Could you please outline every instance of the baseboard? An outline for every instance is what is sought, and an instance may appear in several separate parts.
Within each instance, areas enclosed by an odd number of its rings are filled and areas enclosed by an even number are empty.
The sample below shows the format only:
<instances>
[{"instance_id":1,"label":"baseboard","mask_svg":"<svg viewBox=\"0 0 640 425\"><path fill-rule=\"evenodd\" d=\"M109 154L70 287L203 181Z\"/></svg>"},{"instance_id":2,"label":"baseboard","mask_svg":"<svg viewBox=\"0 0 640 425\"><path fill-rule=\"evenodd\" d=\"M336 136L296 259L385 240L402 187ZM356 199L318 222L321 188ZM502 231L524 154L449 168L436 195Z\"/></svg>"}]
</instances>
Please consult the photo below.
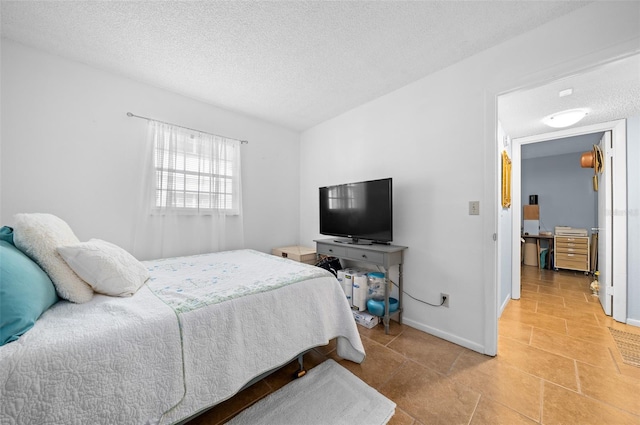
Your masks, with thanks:
<instances>
[{"instance_id":1,"label":"baseboard","mask_svg":"<svg viewBox=\"0 0 640 425\"><path fill-rule=\"evenodd\" d=\"M485 346L458 336L423 324L410 319L403 318L403 323L409 326L427 333L437 337L480 353L485 355Z\"/></svg>"},{"instance_id":2,"label":"baseboard","mask_svg":"<svg viewBox=\"0 0 640 425\"><path fill-rule=\"evenodd\" d=\"M511 299L511 294L508 294L504 301L500 307L498 313L498 319L500 318L504 310L510 301Z\"/></svg>"},{"instance_id":3,"label":"baseboard","mask_svg":"<svg viewBox=\"0 0 640 425\"><path fill-rule=\"evenodd\" d=\"M629 319L628 317L627 322L627 324L632 326L639 327L640 327L640 320L636 319Z\"/></svg>"}]
</instances>

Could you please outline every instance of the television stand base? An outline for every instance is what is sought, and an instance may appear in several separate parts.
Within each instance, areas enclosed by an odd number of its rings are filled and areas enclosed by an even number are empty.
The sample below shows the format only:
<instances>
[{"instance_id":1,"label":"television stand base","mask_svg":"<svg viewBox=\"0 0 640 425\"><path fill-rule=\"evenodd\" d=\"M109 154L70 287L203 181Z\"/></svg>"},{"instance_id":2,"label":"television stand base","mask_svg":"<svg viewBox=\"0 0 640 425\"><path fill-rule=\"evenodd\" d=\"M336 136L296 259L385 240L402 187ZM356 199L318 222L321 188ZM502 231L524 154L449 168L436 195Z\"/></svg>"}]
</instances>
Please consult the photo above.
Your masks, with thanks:
<instances>
[{"instance_id":1,"label":"television stand base","mask_svg":"<svg viewBox=\"0 0 640 425\"><path fill-rule=\"evenodd\" d=\"M358 245L365 245L369 246L373 245L373 241L354 239L344 239L340 240L334 240L334 242L343 244Z\"/></svg>"}]
</instances>

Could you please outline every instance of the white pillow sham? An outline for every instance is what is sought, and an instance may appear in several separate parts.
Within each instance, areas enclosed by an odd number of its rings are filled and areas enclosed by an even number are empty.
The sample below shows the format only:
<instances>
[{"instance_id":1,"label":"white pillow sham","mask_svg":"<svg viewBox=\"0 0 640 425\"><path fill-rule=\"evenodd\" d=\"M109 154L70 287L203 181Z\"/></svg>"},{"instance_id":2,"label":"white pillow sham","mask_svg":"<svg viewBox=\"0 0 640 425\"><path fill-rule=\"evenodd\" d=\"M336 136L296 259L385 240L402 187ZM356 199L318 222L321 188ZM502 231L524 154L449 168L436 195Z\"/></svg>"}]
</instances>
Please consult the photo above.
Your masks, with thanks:
<instances>
[{"instance_id":1,"label":"white pillow sham","mask_svg":"<svg viewBox=\"0 0 640 425\"><path fill-rule=\"evenodd\" d=\"M57 252L56 248L61 245L79 243L78 239L66 222L54 215L41 213L22 213L14 215L14 240L15 246L35 261L50 277L60 297L75 303L83 303L91 300L93 296L93 289L77 275L72 270Z\"/></svg>"},{"instance_id":2,"label":"white pillow sham","mask_svg":"<svg viewBox=\"0 0 640 425\"><path fill-rule=\"evenodd\" d=\"M125 250L115 245L100 239L92 239L86 242L57 247L58 252L70 267L97 292L106 295L124 297L133 295L144 283L149 277L149 271L138 260Z\"/></svg>"}]
</instances>

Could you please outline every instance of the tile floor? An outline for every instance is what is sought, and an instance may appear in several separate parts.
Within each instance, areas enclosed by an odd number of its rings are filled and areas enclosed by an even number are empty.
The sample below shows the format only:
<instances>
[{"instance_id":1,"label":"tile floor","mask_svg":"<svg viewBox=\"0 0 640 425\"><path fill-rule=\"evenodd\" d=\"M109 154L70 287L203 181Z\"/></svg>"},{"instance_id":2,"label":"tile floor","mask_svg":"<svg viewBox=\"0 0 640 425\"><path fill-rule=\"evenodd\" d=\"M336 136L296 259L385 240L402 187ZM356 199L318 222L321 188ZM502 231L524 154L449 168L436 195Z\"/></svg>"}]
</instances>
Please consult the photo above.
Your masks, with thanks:
<instances>
[{"instance_id":1,"label":"tile floor","mask_svg":"<svg viewBox=\"0 0 640 425\"><path fill-rule=\"evenodd\" d=\"M499 321L499 353L495 358L485 356L419 331L393 322L390 335L385 335L382 325L370 330L358 326L368 357L362 365L340 360L334 353L335 343L314 350L305 357L305 367L310 368L332 357L398 405L390 425L475 424L640 424L640 368L624 365L607 327L640 334L640 328L621 324L604 315L596 297L591 296L589 285L592 279L579 272L540 270L536 267L524 266L522 270L522 299L510 302ZM190 425L211 425L223 423L238 412L289 382L297 366L295 362L189 422Z\"/></svg>"}]
</instances>

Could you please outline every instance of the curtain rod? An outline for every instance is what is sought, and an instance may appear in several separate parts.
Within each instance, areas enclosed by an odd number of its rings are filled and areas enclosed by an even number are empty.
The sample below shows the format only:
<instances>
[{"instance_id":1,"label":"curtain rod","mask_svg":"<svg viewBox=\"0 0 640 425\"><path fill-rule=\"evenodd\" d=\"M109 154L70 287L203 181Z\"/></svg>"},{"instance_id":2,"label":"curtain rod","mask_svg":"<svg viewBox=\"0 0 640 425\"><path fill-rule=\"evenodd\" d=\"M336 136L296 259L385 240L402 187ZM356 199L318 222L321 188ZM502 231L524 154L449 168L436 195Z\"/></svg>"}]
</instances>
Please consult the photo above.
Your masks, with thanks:
<instances>
[{"instance_id":1,"label":"curtain rod","mask_svg":"<svg viewBox=\"0 0 640 425\"><path fill-rule=\"evenodd\" d=\"M150 121L154 121L182 128L188 130L194 131L211 135L215 136L222 137L229 139L237 140L239 139L232 138L211 133L179 125L163 121L161 121L146 117L142 116L136 115L130 112L126 112L128 117L133 117L143 119ZM241 144L247 144L250 143L246 140L239 140Z\"/></svg>"}]
</instances>

